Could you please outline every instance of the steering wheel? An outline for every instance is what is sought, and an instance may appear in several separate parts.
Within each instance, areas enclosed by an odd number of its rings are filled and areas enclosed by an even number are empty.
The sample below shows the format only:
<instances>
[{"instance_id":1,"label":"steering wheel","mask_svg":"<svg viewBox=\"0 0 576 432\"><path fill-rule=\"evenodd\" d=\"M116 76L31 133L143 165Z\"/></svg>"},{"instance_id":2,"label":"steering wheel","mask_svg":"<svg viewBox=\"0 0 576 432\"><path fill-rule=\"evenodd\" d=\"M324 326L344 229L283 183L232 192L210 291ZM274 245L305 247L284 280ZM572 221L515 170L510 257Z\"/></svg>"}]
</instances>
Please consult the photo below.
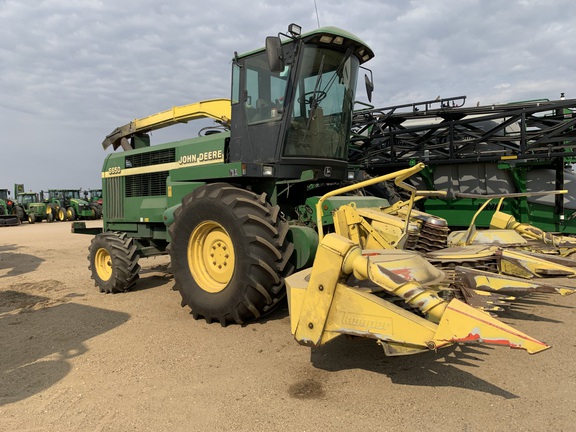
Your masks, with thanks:
<instances>
[{"instance_id":1,"label":"steering wheel","mask_svg":"<svg viewBox=\"0 0 576 432\"><path fill-rule=\"evenodd\" d=\"M304 93L303 95L298 98L298 102L300 103L304 102L306 104L311 105L313 100L314 100L318 103L325 99L327 95L328 94L324 91L320 90L314 90L316 91L312 91Z\"/></svg>"}]
</instances>

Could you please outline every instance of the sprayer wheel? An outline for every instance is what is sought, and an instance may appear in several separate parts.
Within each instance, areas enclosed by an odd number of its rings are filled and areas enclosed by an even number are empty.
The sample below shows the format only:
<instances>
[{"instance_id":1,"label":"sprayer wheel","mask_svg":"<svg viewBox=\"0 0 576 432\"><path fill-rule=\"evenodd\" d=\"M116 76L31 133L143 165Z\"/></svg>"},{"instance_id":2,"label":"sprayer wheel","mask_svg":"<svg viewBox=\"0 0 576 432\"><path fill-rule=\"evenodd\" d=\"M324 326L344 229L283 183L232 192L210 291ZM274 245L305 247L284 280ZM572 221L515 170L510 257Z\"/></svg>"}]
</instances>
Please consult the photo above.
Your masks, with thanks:
<instances>
[{"instance_id":1,"label":"sprayer wheel","mask_svg":"<svg viewBox=\"0 0 576 432\"><path fill-rule=\"evenodd\" d=\"M189 306L195 319L203 318L208 322L218 321L224 326L230 323L242 323L256 319L274 309L285 295L284 280L294 269L289 259L293 251L293 244L287 240L288 224L280 215L278 206L269 205L264 196L222 182L198 187L182 200L182 204L174 213L174 222L169 229L172 242L169 246L175 286L182 296L182 306Z\"/></svg>"}]
</instances>

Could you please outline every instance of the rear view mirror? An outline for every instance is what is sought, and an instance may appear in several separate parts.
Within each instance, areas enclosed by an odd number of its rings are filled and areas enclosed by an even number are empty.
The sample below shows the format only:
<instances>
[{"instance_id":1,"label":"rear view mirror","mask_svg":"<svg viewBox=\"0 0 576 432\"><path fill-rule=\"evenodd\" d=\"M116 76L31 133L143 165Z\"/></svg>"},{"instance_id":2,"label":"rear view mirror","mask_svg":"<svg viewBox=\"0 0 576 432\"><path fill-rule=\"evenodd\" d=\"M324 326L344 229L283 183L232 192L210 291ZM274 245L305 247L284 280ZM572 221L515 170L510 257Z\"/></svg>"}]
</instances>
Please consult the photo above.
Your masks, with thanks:
<instances>
[{"instance_id":1,"label":"rear view mirror","mask_svg":"<svg viewBox=\"0 0 576 432\"><path fill-rule=\"evenodd\" d=\"M266 50L270 71L276 73L281 73L284 69L284 60L281 41L279 37L270 36L266 38Z\"/></svg>"},{"instance_id":2,"label":"rear view mirror","mask_svg":"<svg viewBox=\"0 0 576 432\"><path fill-rule=\"evenodd\" d=\"M374 85L371 79L365 74L365 83L368 100L371 103L372 93L374 89Z\"/></svg>"}]
</instances>

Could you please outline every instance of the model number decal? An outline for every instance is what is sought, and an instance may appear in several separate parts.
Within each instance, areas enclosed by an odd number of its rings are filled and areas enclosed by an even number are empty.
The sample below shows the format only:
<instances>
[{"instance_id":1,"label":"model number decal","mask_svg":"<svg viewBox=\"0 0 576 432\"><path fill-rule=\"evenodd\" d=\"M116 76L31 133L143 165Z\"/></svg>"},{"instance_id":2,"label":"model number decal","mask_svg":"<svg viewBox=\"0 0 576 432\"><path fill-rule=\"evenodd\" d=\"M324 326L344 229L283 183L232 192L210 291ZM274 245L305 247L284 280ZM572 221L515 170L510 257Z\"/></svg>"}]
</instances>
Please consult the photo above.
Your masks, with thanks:
<instances>
[{"instance_id":1,"label":"model number decal","mask_svg":"<svg viewBox=\"0 0 576 432\"><path fill-rule=\"evenodd\" d=\"M209 151L200 153L181 156L178 161L179 165L190 164L198 164L214 162L224 162L223 150L216 150L214 151Z\"/></svg>"},{"instance_id":2,"label":"model number decal","mask_svg":"<svg viewBox=\"0 0 576 432\"><path fill-rule=\"evenodd\" d=\"M117 175L121 174L121 170L122 171L120 167L110 167L108 170L108 174L111 175Z\"/></svg>"}]
</instances>

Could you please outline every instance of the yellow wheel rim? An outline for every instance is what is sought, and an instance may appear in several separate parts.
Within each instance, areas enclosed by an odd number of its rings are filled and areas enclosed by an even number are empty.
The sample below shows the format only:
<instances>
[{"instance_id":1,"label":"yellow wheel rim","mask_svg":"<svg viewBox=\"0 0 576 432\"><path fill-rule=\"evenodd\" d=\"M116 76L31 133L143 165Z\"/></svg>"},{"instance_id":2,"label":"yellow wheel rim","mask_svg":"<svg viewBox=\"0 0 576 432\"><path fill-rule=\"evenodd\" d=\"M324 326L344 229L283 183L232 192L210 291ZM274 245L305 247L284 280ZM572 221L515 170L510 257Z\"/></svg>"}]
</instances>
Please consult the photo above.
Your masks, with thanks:
<instances>
[{"instance_id":1,"label":"yellow wheel rim","mask_svg":"<svg viewBox=\"0 0 576 432\"><path fill-rule=\"evenodd\" d=\"M224 290L230 281L234 273L235 257L232 239L223 227L216 222L210 221L206 221L197 226L191 234L188 245L187 257L189 268L194 278L200 287L204 290L211 293L216 293Z\"/></svg>"},{"instance_id":2,"label":"yellow wheel rim","mask_svg":"<svg viewBox=\"0 0 576 432\"><path fill-rule=\"evenodd\" d=\"M107 250L103 248L101 248L96 251L94 259L94 264L96 272L99 278L104 281L108 281L112 274L112 260Z\"/></svg>"}]
</instances>

